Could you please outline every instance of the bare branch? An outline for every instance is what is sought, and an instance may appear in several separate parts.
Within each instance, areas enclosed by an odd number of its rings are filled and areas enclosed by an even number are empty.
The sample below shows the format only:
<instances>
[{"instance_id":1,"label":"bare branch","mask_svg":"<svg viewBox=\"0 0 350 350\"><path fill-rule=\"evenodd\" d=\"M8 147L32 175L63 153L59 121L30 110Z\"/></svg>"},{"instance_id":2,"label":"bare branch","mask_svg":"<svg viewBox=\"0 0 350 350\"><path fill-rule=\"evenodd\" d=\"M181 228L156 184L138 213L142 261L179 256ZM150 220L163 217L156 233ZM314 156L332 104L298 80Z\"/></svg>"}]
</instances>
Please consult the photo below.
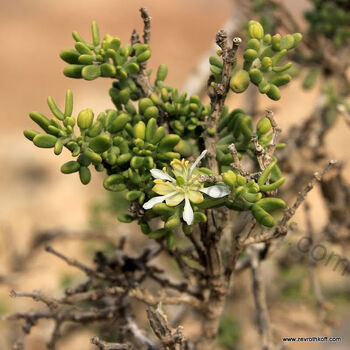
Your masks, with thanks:
<instances>
[{"instance_id":1,"label":"bare branch","mask_svg":"<svg viewBox=\"0 0 350 350\"><path fill-rule=\"evenodd\" d=\"M50 246L46 246L45 250L50 253L51 253L59 258L63 260L69 265L76 267L86 273L88 276L96 278L100 278L102 279L106 277L105 274L98 272L78 261L78 260L67 257Z\"/></svg>"},{"instance_id":2,"label":"bare branch","mask_svg":"<svg viewBox=\"0 0 350 350\"><path fill-rule=\"evenodd\" d=\"M228 43L227 34L224 30L220 30L216 37L216 43L221 48L222 52L223 65L222 72L221 82L217 84L213 83L215 85L209 89L209 95L211 102L211 113L207 118L204 137L205 147L208 152L208 161L209 167L214 173L218 173L218 166L216 160L216 151L217 133L215 137L207 133L216 129L216 126L223 109L227 94L229 90L229 84L233 65L235 61L235 56L241 41L240 37L235 37L230 44Z\"/></svg>"},{"instance_id":3,"label":"bare branch","mask_svg":"<svg viewBox=\"0 0 350 350\"><path fill-rule=\"evenodd\" d=\"M252 245L249 250L251 270L252 280L252 286L254 297L258 324L259 332L261 339L262 346L262 350L272 350L275 348L272 339L272 332L270 323L270 319L268 309L266 301L266 296L264 282L259 256L259 251Z\"/></svg>"},{"instance_id":4,"label":"bare branch","mask_svg":"<svg viewBox=\"0 0 350 350\"><path fill-rule=\"evenodd\" d=\"M200 95L204 94L207 86L208 77L209 73L209 66L208 57L212 56L216 54L217 48L216 44L213 44L212 46L200 59L193 67L193 73L189 75L184 85L183 90L184 91L191 95L195 94ZM239 30L244 18L243 13L237 4L232 10L230 16L227 20L223 27L224 31L228 33L228 38L233 38L235 33L237 33Z\"/></svg>"},{"instance_id":5,"label":"bare branch","mask_svg":"<svg viewBox=\"0 0 350 350\"><path fill-rule=\"evenodd\" d=\"M92 337L91 339L91 343L99 347L100 350L133 350L134 348L129 344L110 343L105 342L101 340L97 337Z\"/></svg>"},{"instance_id":6,"label":"bare branch","mask_svg":"<svg viewBox=\"0 0 350 350\"><path fill-rule=\"evenodd\" d=\"M131 44L133 45L137 43L140 43L140 38L138 33L135 28L132 32L130 40Z\"/></svg>"},{"instance_id":7,"label":"bare branch","mask_svg":"<svg viewBox=\"0 0 350 350\"><path fill-rule=\"evenodd\" d=\"M228 148L229 150L232 155L234 162L232 165L233 167L237 169L238 172L243 176L247 176L248 174L248 173L243 167L240 162L238 155L238 153L234 144L235 143L233 143L228 146Z\"/></svg>"},{"instance_id":8,"label":"bare branch","mask_svg":"<svg viewBox=\"0 0 350 350\"><path fill-rule=\"evenodd\" d=\"M268 155L270 159L269 162L271 162L272 158L273 153L274 154L278 137L282 130L279 128L274 116L273 112L270 110L266 110L266 116L270 121L273 131L273 136L271 141L267 149L267 157Z\"/></svg>"},{"instance_id":9,"label":"bare branch","mask_svg":"<svg viewBox=\"0 0 350 350\"><path fill-rule=\"evenodd\" d=\"M190 296L184 293L177 295L171 296L165 294L165 291L162 291L159 296L155 296L154 293L149 292L148 290L135 288L129 292L129 297L134 297L138 300L146 304L151 306L155 306L161 303L161 304L166 305L166 304L173 305L178 305L182 303L186 304L191 305L198 308L201 306L201 302L196 298Z\"/></svg>"},{"instance_id":10,"label":"bare branch","mask_svg":"<svg viewBox=\"0 0 350 350\"><path fill-rule=\"evenodd\" d=\"M147 308L147 314L150 325L153 331L163 345L165 349L174 350L186 350L186 341L182 333L182 327L178 327L175 329L169 328L168 321L166 316L161 309L161 304L159 304L157 309Z\"/></svg>"},{"instance_id":11,"label":"bare branch","mask_svg":"<svg viewBox=\"0 0 350 350\"><path fill-rule=\"evenodd\" d=\"M142 19L143 19L144 24L143 35L143 40L145 44L149 44L151 35L151 18L146 8L141 8L140 10Z\"/></svg>"},{"instance_id":12,"label":"bare branch","mask_svg":"<svg viewBox=\"0 0 350 350\"><path fill-rule=\"evenodd\" d=\"M12 297L26 297L31 298L35 301L38 302L42 302L47 305L49 309L53 310L58 308L59 302L59 300L46 296L40 291L35 291L31 293L25 292L21 292L13 290L11 290L10 295Z\"/></svg>"}]
</instances>

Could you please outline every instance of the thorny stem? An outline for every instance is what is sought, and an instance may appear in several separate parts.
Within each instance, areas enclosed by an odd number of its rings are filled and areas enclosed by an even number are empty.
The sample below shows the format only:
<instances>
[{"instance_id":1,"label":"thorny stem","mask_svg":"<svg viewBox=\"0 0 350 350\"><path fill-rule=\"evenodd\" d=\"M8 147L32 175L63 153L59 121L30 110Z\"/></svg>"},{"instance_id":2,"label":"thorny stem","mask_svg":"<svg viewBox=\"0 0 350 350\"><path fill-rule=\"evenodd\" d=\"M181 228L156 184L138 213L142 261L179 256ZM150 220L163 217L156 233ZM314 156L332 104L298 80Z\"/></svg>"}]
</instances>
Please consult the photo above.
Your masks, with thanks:
<instances>
[{"instance_id":1,"label":"thorny stem","mask_svg":"<svg viewBox=\"0 0 350 350\"><path fill-rule=\"evenodd\" d=\"M216 37L216 43L221 48L222 52L223 65L222 72L221 82L217 84L213 87L209 86L209 95L211 102L211 112L207 119L206 124L204 137L205 147L208 152L208 163L209 167L214 173L218 173L218 165L216 159L216 148L217 136L212 136L208 134L208 130L215 130L218 121L224 106L229 89L229 84L232 70L235 60L235 55L242 40L238 37L235 37L229 45L226 31L220 30Z\"/></svg>"},{"instance_id":2,"label":"thorny stem","mask_svg":"<svg viewBox=\"0 0 350 350\"><path fill-rule=\"evenodd\" d=\"M143 40L145 44L149 44L151 35L151 18L146 8L141 8L140 10L141 16L143 20L144 24L143 35Z\"/></svg>"},{"instance_id":3,"label":"thorny stem","mask_svg":"<svg viewBox=\"0 0 350 350\"><path fill-rule=\"evenodd\" d=\"M224 304L227 288L224 277L224 272L219 244L224 224L227 216L225 211L208 210L207 213L208 220L206 224L201 226L201 231L200 235L205 251L205 267L208 278L207 284L209 291L209 295L208 299L203 307L203 314L202 335L198 342L197 347L204 350L208 349L212 349L217 333L220 318ZM221 82L213 86L209 83L209 95L211 102L211 112L206 121L205 132L203 136L206 150L208 151L208 167L215 173L219 173L218 164L216 160L216 148L217 136L212 136L208 134L215 129L224 106L229 89L229 83L233 66L235 61L235 56L240 43L241 39L237 37L232 40L232 43L228 43L227 33L221 29L216 36L216 42L222 51L223 65Z\"/></svg>"},{"instance_id":4,"label":"thorny stem","mask_svg":"<svg viewBox=\"0 0 350 350\"><path fill-rule=\"evenodd\" d=\"M154 333L160 341L164 348L168 350L187 350L187 343L182 333L182 327L178 327L175 329L170 328L167 318L161 308L161 304L160 303L156 309L148 308L147 310L147 314L150 325Z\"/></svg>"},{"instance_id":5,"label":"thorny stem","mask_svg":"<svg viewBox=\"0 0 350 350\"><path fill-rule=\"evenodd\" d=\"M274 154L278 137L282 130L279 127L274 117L274 115L272 111L268 110L266 110L266 116L270 121L272 128L273 132L273 136L271 141L267 148L267 156L269 157L268 162L271 162L272 158L273 153Z\"/></svg>"},{"instance_id":6,"label":"thorny stem","mask_svg":"<svg viewBox=\"0 0 350 350\"><path fill-rule=\"evenodd\" d=\"M145 62L140 65L140 71L133 76L135 82L141 89L145 97L148 97L153 92L151 84L148 76L146 73L146 69L147 63ZM149 44L151 35L151 18L148 13L148 12L145 8L141 8L140 11L142 19L144 24L143 35L143 39L145 44ZM135 40L139 40L139 37L135 30L134 30L132 34L131 41Z\"/></svg>"},{"instance_id":7,"label":"thorny stem","mask_svg":"<svg viewBox=\"0 0 350 350\"><path fill-rule=\"evenodd\" d=\"M288 229L288 223L294 215L296 211L306 198L307 194L311 191L317 182L321 181L322 177L337 163L335 160L330 160L323 170L320 172L316 172L313 177L310 181L303 189L298 195L295 201L292 206L286 209L282 218L275 229L271 231L262 232L261 234L255 237L251 237L246 240L245 245L253 244L254 243L267 242L278 237L283 237L287 235Z\"/></svg>"},{"instance_id":8,"label":"thorny stem","mask_svg":"<svg viewBox=\"0 0 350 350\"><path fill-rule=\"evenodd\" d=\"M232 165L242 176L247 176L248 174L248 173L243 167L240 162L236 148L234 143L233 143L229 145L228 148L232 156L234 161Z\"/></svg>"}]
</instances>

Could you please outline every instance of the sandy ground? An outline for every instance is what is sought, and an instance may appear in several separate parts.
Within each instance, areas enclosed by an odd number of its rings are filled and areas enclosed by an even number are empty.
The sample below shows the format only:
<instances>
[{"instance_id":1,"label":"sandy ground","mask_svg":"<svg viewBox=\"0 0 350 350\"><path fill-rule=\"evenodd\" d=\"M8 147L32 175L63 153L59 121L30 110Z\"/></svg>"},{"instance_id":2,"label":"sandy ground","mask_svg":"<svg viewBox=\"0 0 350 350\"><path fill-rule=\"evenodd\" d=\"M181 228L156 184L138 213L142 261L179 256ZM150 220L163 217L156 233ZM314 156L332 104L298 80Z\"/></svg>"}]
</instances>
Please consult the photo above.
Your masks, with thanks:
<instances>
[{"instance_id":1,"label":"sandy ground","mask_svg":"<svg viewBox=\"0 0 350 350\"><path fill-rule=\"evenodd\" d=\"M152 16L152 58L149 66L153 67L166 62L169 68L168 83L180 88L196 63L211 45L217 32L225 21L231 10L230 0L155 1L93 0L60 1L18 0L10 2L2 0L0 4L0 40L1 44L0 85L0 117L2 130L0 141L0 274L6 274L11 258L7 252L25 253L32 232L39 229L58 228L77 230L87 227L89 218L87 209L94 199L105 196L100 175L94 174L92 184L82 187L77 176L60 174L59 166L70 157L67 153L57 158L49 150L39 150L22 137L22 129L34 127L27 113L35 109L47 114L46 96L51 95L62 105L66 88L72 88L75 99L75 111L89 107L98 112L112 106L107 91L111 82L103 79L91 83L67 79L62 74L64 64L57 55L61 49L72 47L71 30L76 29L85 37L90 36L90 24L93 19L99 21L101 32L118 35L124 42L128 41L133 28L142 29L138 9L142 6L147 7ZM60 281L66 274L79 280L81 275L45 253L41 253L30 263L26 276L14 280L12 287L28 290L39 288L50 293L60 293ZM278 120L284 130L306 117L312 108L316 95L316 90L308 92L300 91L298 81L285 89L282 101L272 104ZM278 327L293 330L307 336L309 331L315 331L317 319L313 313L304 312L302 306L295 307L295 312L289 312L287 306L277 306L273 313L273 320L277 323L288 315L290 322L281 323ZM349 151L344 145L349 141L350 131L340 119L336 126L327 139L327 143L335 158L347 161L346 169L349 175ZM9 287L0 284L0 313L8 312L34 306L24 301L8 299ZM72 256L79 256L87 260L92 256L85 252L90 251L91 246L73 241L56 245ZM34 331L28 343L28 350L42 350L51 325L41 324L40 330ZM60 349L89 349L88 339L91 334L87 331L73 336L68 343L60 343ZM316 189L311 195L316 227L321 227L325 221L323 204L319 200ZM248 349L257 349L257 334L252 321L251 328L244 341ZM261 98L258 105L262 110L271 106L269 99ZM117 223L116 230L123 233L134 230L130 227ZM9 345L6 338L0 337L0 350L7 350ZM0 324L0 330L10 338L11 334L5 324ZM292 345L290 349L312 349L311 345ZM339 347L325 347L321 350L343 349ZM343 335L347 324L346 318L343 322ZM301 8L306 1L296 1ZM230 101L233 106L239 101Z\"/></svg>"}]
</instances>

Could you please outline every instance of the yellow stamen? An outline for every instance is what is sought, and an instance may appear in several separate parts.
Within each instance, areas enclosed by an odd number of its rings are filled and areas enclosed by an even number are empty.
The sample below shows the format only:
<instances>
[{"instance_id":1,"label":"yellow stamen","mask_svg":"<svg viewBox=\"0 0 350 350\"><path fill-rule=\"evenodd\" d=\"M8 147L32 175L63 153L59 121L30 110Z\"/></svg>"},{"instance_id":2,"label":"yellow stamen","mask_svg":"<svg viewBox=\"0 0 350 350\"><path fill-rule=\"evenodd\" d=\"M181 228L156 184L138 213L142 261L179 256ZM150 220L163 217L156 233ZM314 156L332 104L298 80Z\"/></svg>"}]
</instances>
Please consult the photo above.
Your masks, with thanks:
<instances>
[{"instance_id":1,"label":"yellow stamen","mask_svg":"<svg viewBox=\"0 0 350 350\"><path fill-rule=\"evenodd\" d=\"M166 167L163 167L162 171L165 173L166 173Z\"/></svg>"},{"instance_id":2,"label":"yellow stamen","mask_svg":"<svg viewBox=\"0 0 350 350\"><path fill-rule=\"evenodd\" d=\"M159 184L163 183L163 180L161 179L156 179L155 178L154 183Z\"/></svg>"},{"instance_id":3,"label":"yellow stamen","mask_svg":"<svg viewBox=\"0 0 350 350\"><path fill-rule=\"evenodd\" d=\"M189 165L189 161L187 159L185 162L185 166L188 166Z\"/></svg>"},{"instance_id":4,"label":"yellow stamen","mask_svg":"<svg viewBox=\"0 0 350 350\"><path fill-rule=\"evenodd\" d=\"M176 186L176 188L179 192L180 191L183 189L179 186Z\"/></svg>"}]
</instances>

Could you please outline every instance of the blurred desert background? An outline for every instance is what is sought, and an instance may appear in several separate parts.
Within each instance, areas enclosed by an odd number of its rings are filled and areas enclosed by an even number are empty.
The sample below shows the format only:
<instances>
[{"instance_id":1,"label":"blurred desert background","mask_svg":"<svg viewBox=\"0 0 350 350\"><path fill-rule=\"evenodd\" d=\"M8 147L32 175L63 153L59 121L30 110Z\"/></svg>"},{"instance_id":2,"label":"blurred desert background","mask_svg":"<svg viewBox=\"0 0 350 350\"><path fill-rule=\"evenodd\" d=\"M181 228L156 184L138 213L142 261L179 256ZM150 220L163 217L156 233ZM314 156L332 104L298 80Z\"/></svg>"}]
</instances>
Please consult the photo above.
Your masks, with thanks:
<instances>
[{"instance_id":1,"label":"blurred desert background","mask_svg":"<svg viewBox=\"0 0 350 350\"><path fill-rule=\"evenodd\" d=\"M52 150L36 149L23 135L23 129L33 127L33 123L28 116L29 111L37 110L49 115L45 97L53 96L59 106L63 104L66 89L73 89L75 113L84 108L92 108L96 113L113 106L107 93L111 82L105 78L90 82L65 78L62 74L64 63L58 56L61 49L73 47L71 31L76 29L84 37L89 37L91 20L99 22L101 33L116 34L126 43L133 29L143 29L138 8L146 6L152 17L152 57L148 66L155 68L162 62L169 66L168 84L182 89L194 67L212 45L217 31L223 26L234 7L231 0L158 1L154 0L98 0L53 1L23 0L10 1L0 0L0 40L1 44L0 73L0 116L1 126L0 149L0 314L29 309L36 306L32 301L9 298L10 288L24 291L39 289L58 296L69 282L82 278L79 273L47 253L41 248L34 257L28 260L24 260L33 232L55 229L80 232L91 226L92 201L104 202L106 194L102 186L102 175L95 173L89 186L83 186L76 175L64 175L59 172L60 165L71 158L67 153L59 157L54 156ZM271 319L286 336L307 336L320 335L317 325L317 311L300 300L286 299L285 303L273 304L273 286L271 286ZM284 131L307 116L313 108L317 88L306 92L300 89L300 81L297 80L284 89L283 98L272 107L281 126ZM289 349L303 349L344 350L349 348L349 325L350 319L349 278L327 269L323 281L330 281L328 289L333 292L341 287L343 298L335 304L339 326L333 333L344 338L343 344L325 345L300 343ZM350 132L343 119L339 118L337 124L327 138L327 146L331 149L335 159L346 161L346 173L350 174L349 138ZM54 243L55 247L69 255L90 262L97 243L71 239ZM241 335L241 349L257 349L258 337L253 318L253 298L247 311L242 305L231 311L239 322L239 317L251 318L251 328ZM83 332L77 332L59 344L59 349L92 349L88 339L94 332L88 328ZM51 325L40 323L28 338L27 350L44 350ZM136 231L136 227L119 223L115 218L109 218L110 228L116 234L132 235L137 242L135 246L142 244L144 238ZM313 203L313 213L315 227L321 227L325 220L324 208L315 189L310 196ZM13 340L15 324L0 323L0 350L10 349L9 343ZM309 5L306 0L286 2L302 21L301 11ZM238 295L249 293L250 281L239 276L243 280L236 285ZM265 97L258 99L261 111L271 106L271 102ZM15 267L24 262L26 274L18 274ZM238 107L238 100L229 102ZM298 213L297 220L302 220L302 214Z\"/></svg>"}]
</instances>

